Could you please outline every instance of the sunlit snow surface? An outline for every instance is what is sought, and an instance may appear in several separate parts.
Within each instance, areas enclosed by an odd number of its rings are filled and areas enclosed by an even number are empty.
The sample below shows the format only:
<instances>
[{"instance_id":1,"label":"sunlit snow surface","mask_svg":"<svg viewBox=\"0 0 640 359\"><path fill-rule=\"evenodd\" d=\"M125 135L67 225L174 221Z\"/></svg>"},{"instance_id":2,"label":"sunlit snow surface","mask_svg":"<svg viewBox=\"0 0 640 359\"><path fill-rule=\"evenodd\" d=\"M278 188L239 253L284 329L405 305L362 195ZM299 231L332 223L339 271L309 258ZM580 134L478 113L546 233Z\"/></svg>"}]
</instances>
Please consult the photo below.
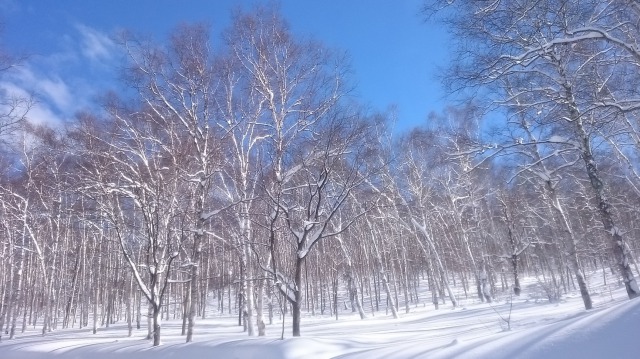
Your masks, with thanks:
<instances>
[{"instance_id":1,"label":"sunlit snow surface","mask_svg":"<svg viewBox=\"0 0 640 359\"><path fill-rule=\"evenodd\" d=\"M595 308L588 312L583 309L581 299L578 295L565 296L561 302L551 304L532 292L536 286L532 286L519 297L515 298L511 318L511 331L505 331L506 324L498 316L508 317L509 312L508 295L491 305L480 303L470 298L461 300L462 306L454 310L444 304L436 311L431 304L412 306L410 314L404 314L397 320L381 313L361 321L356 314L342 314L339 321L329 317L303 317L303 337L280 340L281 322L268 326L268 336L264 338L248 338L237 325L237 318L228 316L197 321L195 343L185 344L180 332L180 321L171 321L163 323L163 345L153 349L145 338L146 329L135 330L133 338L126 338L126 325L119 324L106 328L101 328L96 335L91 334L91 329L60 330L43 337L33 328L13 340L7 340L5 335L0 346L0 359L62 358L141 358L259 358L263 359L280 358L485 358L608 358L640 358L640 299L629 301L621 287L600 287L592 291ZM290 327L285 325L285 337L290 336Z\"/></svg>"}]
</instances>

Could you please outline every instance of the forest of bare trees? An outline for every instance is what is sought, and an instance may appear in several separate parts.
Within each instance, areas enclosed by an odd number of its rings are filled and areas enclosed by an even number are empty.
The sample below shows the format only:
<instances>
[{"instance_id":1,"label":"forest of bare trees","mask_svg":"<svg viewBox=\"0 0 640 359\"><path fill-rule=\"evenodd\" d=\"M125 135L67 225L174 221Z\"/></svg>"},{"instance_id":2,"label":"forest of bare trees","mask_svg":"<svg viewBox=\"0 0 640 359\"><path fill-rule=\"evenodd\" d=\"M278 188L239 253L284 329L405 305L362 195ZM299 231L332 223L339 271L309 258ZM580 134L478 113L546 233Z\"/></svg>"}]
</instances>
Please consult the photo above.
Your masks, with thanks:
<instances>
[{"instance_id":1,"label":"forest of bare trees","mask_svg":"<svg viewBox=\"0 0 640 359\"><path fill-rule=\"evenodd\" d=\"M249 335L265 335L278 315L293 322L293 337L302 335L305 315L338 315L346 308L363 318L385 312L396 318L428 297L434 308L457 305L461 295L484 302L520 294L522 277L535 277L548 301L559 301L568 291L580 291L586 310L594 306L587 279L598 269L615 273L631 299L640 294L637 284L640 220L640 7L634 0L584 1L426 1L424 15L444 22L455 38L453 63L443 76L449 91L463 101L403 134L394 131L391 113L371 113L355 99L347 56L310 39L295 36L277 10L267 7L234 14L231 26L215 42L205 25L181 25L163 42L124 32L116 38L127 60L122 69L122 92L105 94L97 110L80 113L62 129L37 126L28 122L32 99L2 97L0 109L0 340L11 339L29 326L48 332L72 327L97 329L125 322L130 336L135 328L147 328L148 338L159 346L163 319L182 319L182 333L189 342L198 334L198 319L218 313L235 315ZM11 72L11 57L0 68Z\"/></svg>"}]
</instances>

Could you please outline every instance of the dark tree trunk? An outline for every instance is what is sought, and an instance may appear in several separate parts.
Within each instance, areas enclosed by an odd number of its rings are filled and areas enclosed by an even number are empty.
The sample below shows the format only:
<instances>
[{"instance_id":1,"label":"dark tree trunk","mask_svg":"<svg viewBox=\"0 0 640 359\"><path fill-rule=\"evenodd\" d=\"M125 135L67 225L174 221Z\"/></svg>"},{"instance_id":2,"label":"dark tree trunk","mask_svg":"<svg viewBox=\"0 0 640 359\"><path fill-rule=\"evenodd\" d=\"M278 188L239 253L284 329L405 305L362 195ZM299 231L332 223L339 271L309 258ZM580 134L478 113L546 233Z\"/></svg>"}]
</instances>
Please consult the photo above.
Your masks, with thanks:
<instances>
[{"instance_id":1,"label":"dark tree trunk","mask_svg":"<svg viewBox=\"0 0 640 359\"><path fill-rule=\"evenodd\" d=\"M521 292L521 288L519 279L518 266L517 264L518 258L516 254L512 255L511 260L513 270L514 280L514 288L513 288L515 296L519 296Z\"/></svg>"},{"instance_id":2,"label":"dark tree trunk","mask_svg":"<svg viewBox=\"0 0 640 359\"><path fill-rule=\"evenodd\" d=\"M160 319L161 311L161 306L159 305L155 305L154 303L153 308L153 346L159 346L161 343L160 338L161 340L161 317Z\"/></svg>"},{"instance_id":3,"label":"dark tree trunk","mask_svg":"<svg viewBox=\"0 0 640 359\"><path fill-rule=\"evenodd\" d=\"M294 281L296 288L294 289L295 301L291 302L292 306L292 334L295 338L300 336L301 308L302 298L302 291L300 290L302 283L302 267L303 267L305 258L297 258L296 262L295 275Z\"/></svg>"},{"instance_id":4,"label":"dark tree trunk","mask_svg":"<svg viewBox=\"0 0 640 359\"><path fill-rule=\"evenodd\" d=\"M630 266L630 253L628 253L624 240L619 230L615 224L610 203L607 196L604 184L598 172L596 161L593 154L589 135L586 130L578 107L575 101L574 94L574 90L570 82L566 80L563 84L564 92L569 107L568 110L570 118L575 127L577 138L579 139L581 147L581 154L590 183L594 193L598 210L604 229L610 236L612 249L617 266L625 286L629 299L640 296L640 291ZM565 73L561 70L561 75L566 79Z\"/></svg>"},{"instance_id":5,"label":"dark tree trunk","mask_svg":"<svg viewBox=\"0 0 640 359\"><path fill-rule=\"evenodd\" d=\"M630 265L630 254L625 245L624 239L621 234L614 221L611 206L607 197L604 185L599 175L596 163L592 153L589 138L577 113L571 111L576 121L575 121L583 146L582 156L591 185L594 192L598 210L605 231L609 234L616 264L626 288L629 299L632 299L640 295L640 291Z\"/></svg>"}]
</instances>

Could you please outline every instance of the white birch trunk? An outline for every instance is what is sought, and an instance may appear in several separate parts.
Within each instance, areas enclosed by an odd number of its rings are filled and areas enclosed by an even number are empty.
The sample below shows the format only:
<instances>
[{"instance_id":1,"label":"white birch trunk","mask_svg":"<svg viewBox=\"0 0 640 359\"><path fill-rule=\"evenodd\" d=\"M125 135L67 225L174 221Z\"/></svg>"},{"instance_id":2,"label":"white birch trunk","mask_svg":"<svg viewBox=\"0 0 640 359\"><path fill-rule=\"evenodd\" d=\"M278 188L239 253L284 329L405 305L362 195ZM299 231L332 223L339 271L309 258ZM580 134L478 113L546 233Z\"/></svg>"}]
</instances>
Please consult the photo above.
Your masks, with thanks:
<instances>
[{"instance_id":1,"label":"white birch trunk","mask_svg":"<svg viewBox=\"0 0 640 359\"><path fill-rule=\"evenodd\" d=\"M431 237L426 228L426 227L417 222L413 217L412 222L422 235L429 246L432 252L439 270L443 277L445 277L446 272L440 257L431 238ZM454 308L457 307L457 300L447 280L443 279L442 281Z\"/></svg>"},{"instance_id":2,"label":"white birch trunk","mask_svg":"<svg viewBox=\"0 0 640 359\"><path fill-rule=\"evenodd\" d=\"M379 274L387 297L390 304L390 309L392 313L394 319L400 318L397 311L397 306L389 286L387 275L383 262L382 257L375 239L375 235L372 231L372 243L373 247Z\"/></svg>"}]
</instances>

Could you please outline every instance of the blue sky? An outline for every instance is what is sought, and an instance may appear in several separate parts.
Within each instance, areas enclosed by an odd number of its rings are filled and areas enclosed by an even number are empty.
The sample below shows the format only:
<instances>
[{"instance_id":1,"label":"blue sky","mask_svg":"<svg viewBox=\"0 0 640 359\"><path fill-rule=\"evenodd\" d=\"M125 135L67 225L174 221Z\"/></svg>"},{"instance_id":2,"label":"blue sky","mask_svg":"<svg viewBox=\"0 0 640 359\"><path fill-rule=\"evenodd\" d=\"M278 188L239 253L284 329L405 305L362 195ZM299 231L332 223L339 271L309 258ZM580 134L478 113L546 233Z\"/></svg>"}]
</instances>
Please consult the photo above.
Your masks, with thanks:
<instances>
[{"instance_id":1,"label":"blue sky","mask_svg":"<svg viewBox=\"0 0 640 359\"><path fill-rule=\"evenodd\" d=\"M73 117L77 111L91 107L97 97L107 89L117 89L117 70L121 60L110 37L119 29L127 29L163 40L178 23L204 21L212 25L214 40L229 25L231 10L238 6L248 9L256 0L112 0L98 1L76 0L0 0L0 10L4 25L1 44L10 51L30 54L28 60L15 72L0 79L0 87L18 93L36 93L40 105L29 114L35 122L59 123ZM421 0L280 0L280 8L293 33L315 38L330 47L346 50L351 58L357 98L374 110L384 111L393 105L397 106L398 127L401 131L423 123L430 111L441 111L444 106L443 93L435 77L438 67L444 66L447 59L447 40L444 31L433 23L424 23L419 13Z\"/></svg>"}]
</instances>

